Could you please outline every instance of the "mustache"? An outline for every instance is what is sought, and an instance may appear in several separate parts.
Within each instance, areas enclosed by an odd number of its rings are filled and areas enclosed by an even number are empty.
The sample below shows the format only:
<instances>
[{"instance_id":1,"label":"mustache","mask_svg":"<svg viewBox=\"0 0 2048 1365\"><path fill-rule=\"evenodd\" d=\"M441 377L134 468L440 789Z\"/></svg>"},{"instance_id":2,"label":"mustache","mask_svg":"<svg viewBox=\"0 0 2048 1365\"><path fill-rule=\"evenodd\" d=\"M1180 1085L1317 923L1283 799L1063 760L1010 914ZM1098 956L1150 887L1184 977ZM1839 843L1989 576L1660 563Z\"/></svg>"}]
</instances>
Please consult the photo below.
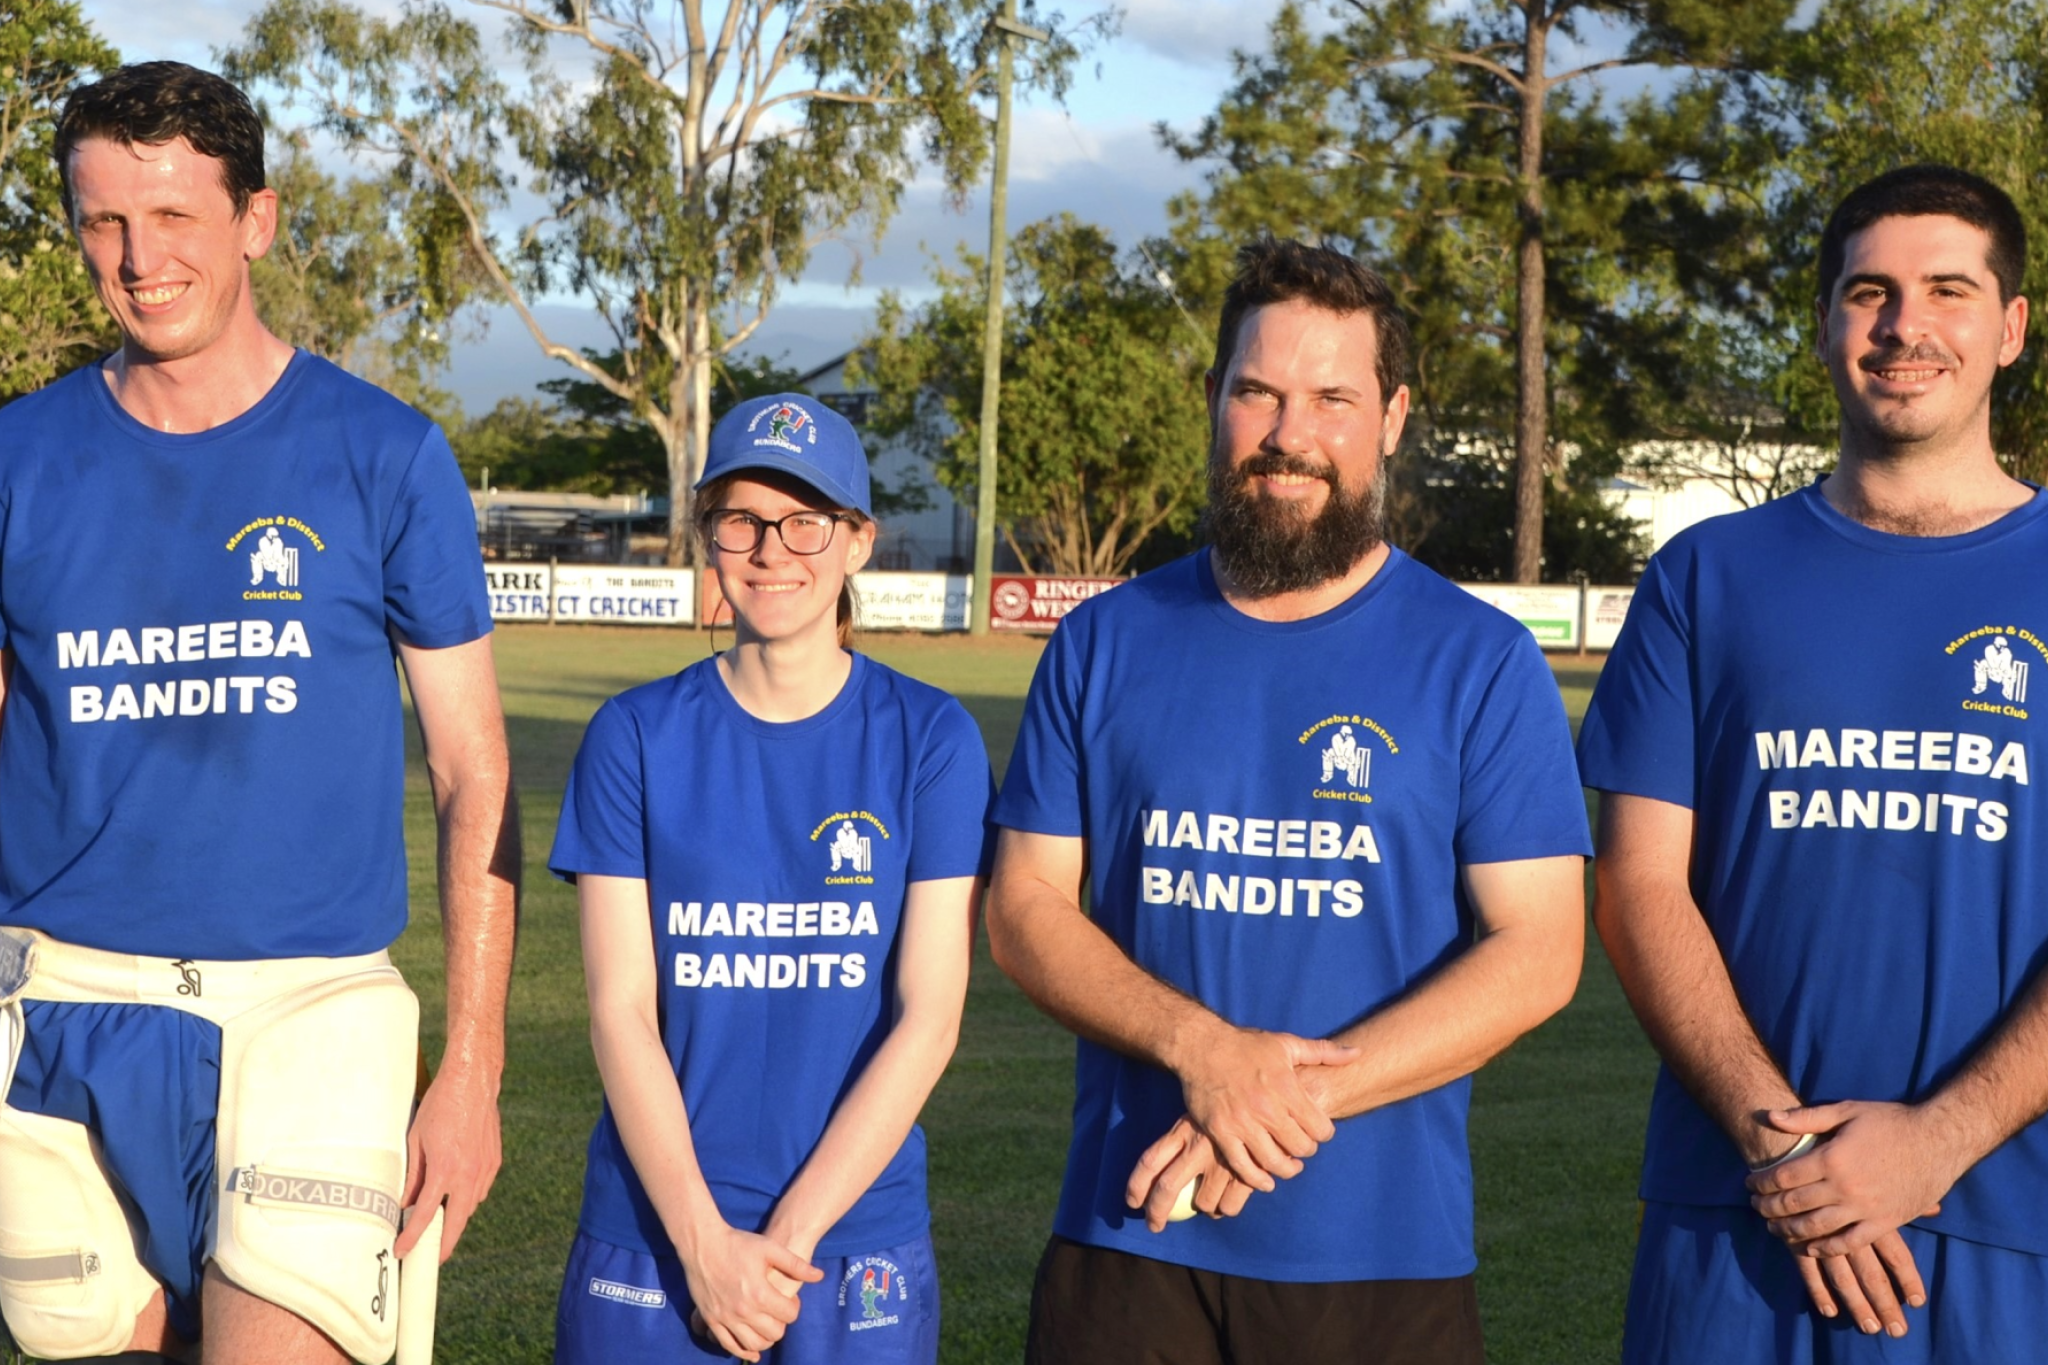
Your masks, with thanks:
<instances>
[{"instance_id":1,"label":"mustache","mask_svg":"<svg viewBox=\"0 0 2048 1365\"><path fill-rule=\"evenodd\" d=\"M1956 358L1944 347L1934 342L1922 342L1911 346L1897 346L1870 353L1858 361L1859 368L1868 371L1919 364L1953 366Z\"/></svg>"},{"instance_id":2,"label":"mustache","mask_svg":"<svg viewBox=\"0 0 2048 1365\"><path fill-rule=\"evenodd\" d=\"M1337 487L1335 466L1314 461L1305 456L1289 452L1265 450L1227 468L1227 478L1231 486L1242 486L1255 477L1281 475L1316 478L1332 486Z\"/></svg>"}]
</instances>

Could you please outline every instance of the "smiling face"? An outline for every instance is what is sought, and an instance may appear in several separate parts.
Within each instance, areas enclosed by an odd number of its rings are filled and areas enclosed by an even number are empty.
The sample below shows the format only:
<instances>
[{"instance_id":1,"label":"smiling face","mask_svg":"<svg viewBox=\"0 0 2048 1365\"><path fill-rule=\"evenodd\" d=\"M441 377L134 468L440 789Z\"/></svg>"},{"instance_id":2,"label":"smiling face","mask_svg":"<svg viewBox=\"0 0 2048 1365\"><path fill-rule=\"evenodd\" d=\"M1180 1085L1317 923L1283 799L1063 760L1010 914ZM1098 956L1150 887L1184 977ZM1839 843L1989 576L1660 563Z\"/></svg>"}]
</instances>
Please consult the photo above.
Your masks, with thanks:
<instances>
[{"instance_id":1,"label":"smiling face","mask_svg":"<svg viewBox=\"0 0 2048 1365\"><path fill-rule=\"evenodd\" d=\"M1370 313L1335 313L1298 299L1258 307L1244 316L1230 364L1208 380L1212 422L1210 531L1219 559L1239 590L1255 597L1307 590L1341 577L1378 545L1382 531L1383 461L1398 442L1409 404L1405 385L1384 402L1376 374L1376 328Z\"/></svg>"},{"instance_id":2,"label":"smiling face","mask_svg":"<svg viewBox=\"0 0 2048 1365\"><path fill-rule=\"evenodd\" d=\"M837 606L847 578L867 563L877 533L873 522L839 523L826 549L814 555L792 555L777 530L764 528L752 553L724 551L706 543L709 557L735 618L735 638L742 643L776 643L817 639L837 649ZM743 475L731 479L718 503L718 510L747 512L763 521L776 521L791 514L814 510L836 510L818 493L795 479L763 471L758 477Z\"/></svg>"},{"instance_id":3,"label":"smiling face","mask_svg":"<svg viewBox=\"0 0 2048 1365\"><path fill-rule=\"evenodd\" d=\"M243 329L261 330L250 296L248 266L268 249L275 228L276 198L269 190L255 192L245 212L237 215L221 177L221 162L193 150L182 138L163 144L123 144L101 138L87 138L72 151L68 169L76 231L96 292L123 332L129 356L154 362L176 361L200 354Z\"/></svg>"},{"instance_id":4,"label":"smiling face","mask_svg":"<svg viewBox=\"0 0 2048 1365\"><path fill-rule=\"evenodd\" d=\"M1842 271L1831 298L1822 303L1818 344L1842 407L1844 448L1875 456L1976 442L1989 447L1990 390L1997 371L2022 353L2028 309L2024 296L2001 302L1999 285L1986 259L1991 238L1982 230L1952 216L1928 215L1884 217L1846 240Z\"/></svg>"}]
</instances>

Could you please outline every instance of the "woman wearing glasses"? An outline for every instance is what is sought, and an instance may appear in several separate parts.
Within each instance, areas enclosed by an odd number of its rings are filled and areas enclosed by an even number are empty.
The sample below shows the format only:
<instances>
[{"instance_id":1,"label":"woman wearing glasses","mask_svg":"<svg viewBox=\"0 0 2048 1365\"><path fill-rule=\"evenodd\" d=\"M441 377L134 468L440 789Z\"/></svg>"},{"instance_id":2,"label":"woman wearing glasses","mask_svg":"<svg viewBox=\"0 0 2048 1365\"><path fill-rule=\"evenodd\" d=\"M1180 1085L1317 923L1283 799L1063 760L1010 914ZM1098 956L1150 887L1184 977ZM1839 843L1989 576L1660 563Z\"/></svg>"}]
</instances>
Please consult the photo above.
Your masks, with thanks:
<instances>
[{"instance_id":1,"label":"woman wearing glasses","mask_svg":"<svg viewBox=\"0 0 2048 1365\"><path fill-rule=\"evenodd\" d=\"M741 1359L798 1363L936 1360L939 1314L917 1113L952 1053L966 987L992 782L977 727L954 699L850 651L850 575L867 561L875 540L866 456L850 424L808 396L780 395L739 406L713 430L698 502L707 559L735 615L731 650L609 701L592 720L570 777L550 866L577 883L593 1037L607 1104L591 1141L580 1226L560 1300L556 1359L566 1364Z\"/></svg>"}]
</instances>

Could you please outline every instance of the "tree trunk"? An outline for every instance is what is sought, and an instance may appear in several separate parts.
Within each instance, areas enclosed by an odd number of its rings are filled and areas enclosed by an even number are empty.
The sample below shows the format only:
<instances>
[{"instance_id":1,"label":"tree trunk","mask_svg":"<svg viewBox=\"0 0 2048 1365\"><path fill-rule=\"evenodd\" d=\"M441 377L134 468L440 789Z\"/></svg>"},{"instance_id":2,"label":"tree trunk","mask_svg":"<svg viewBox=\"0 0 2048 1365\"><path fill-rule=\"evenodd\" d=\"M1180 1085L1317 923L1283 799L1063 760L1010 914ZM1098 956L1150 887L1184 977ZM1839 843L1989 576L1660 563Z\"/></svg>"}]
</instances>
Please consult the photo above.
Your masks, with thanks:
<instances>
[{"instance_id":1,"label":"tree trunk","mask_svg":"<svg viewBox=\"0 0 2048 1365\"><path fill-rule=\"evenodd\" d=\"M1543 234L1542 144L1546 81L1547 0L1524 0L1525 38L1519 129L1519 180L1517 284L1517 392L1513 582L1539 583L1542 569L1543 494L1548 440L1548 411L1545 366L1545 272Z\"/></svg>"},{"instance_id":2,"label":"tree trunk","mask_svg":"<svg viewBox=\"0 0 2048 1365\"><path fill-rule=\"evenodd\" d=\"M694 487L704 469L710 426L711 335L708 303L693 284L688 288L685 306L688 349L678 362L669 430L664 434L667 450L670 487L669 528L665 562L673 568L695 563L697 557L694 530Z\"/></svg>"}]
</instances>

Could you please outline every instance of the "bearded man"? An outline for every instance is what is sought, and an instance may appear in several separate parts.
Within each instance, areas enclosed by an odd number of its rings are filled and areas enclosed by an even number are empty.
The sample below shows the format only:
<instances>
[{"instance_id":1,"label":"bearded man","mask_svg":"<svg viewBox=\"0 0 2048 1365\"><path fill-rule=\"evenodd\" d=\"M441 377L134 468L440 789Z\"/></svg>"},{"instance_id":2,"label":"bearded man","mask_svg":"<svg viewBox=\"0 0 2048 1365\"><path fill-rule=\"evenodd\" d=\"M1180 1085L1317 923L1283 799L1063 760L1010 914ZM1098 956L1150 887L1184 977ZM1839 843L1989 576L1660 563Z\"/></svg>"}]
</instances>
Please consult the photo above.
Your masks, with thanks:
<instances>
[{"instance_id":1,"label":"bearded man","mask_svg":"<svg viewBox=\"0 0 2048 1365\"><path fill-rule=\"evenodd\" d=\"M1481 1362L1466 1127L1470 1073L1569 1000L1582 962L1585 817L1560 694L1529 632L1383 542L1384 472L1408 413L1406 328L1381 277L1341 252L1265 238L1241 250L1206 384L1212 428L1209 548L1081 605L1061 623L1039 667L995 818L1003 826L989 904L995 959L1043 1009L1079 1035L1073 1138L1053 1237L1038 1270L1027 1359L1036 1362ZM1322 754L1345 725L1366 755L1359 787L1322 781Z\"/></svg>"}]
</instances>

